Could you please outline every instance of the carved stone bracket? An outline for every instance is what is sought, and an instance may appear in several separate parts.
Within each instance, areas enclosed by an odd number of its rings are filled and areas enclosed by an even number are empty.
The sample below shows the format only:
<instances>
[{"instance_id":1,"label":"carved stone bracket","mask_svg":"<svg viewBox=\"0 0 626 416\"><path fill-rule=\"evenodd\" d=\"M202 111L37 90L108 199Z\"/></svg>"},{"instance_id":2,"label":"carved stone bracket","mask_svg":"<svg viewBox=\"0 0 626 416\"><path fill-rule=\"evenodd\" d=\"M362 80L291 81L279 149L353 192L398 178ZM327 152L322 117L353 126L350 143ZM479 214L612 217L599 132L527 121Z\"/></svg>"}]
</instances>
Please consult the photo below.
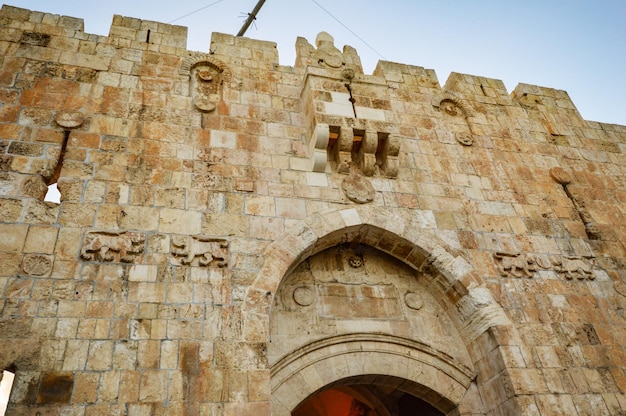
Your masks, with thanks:
<instances>
[{"instance_id":1,"label":"carved stone bracket","mask_svg":"<svg viewBox=\"0 0 626 416\"><path fill-rule=\"evenodd\" d=\"M317 124L314 129L310 142L310 146L312 149L312 155L313 165L312 170L315 172L323 172L326 170L327 160L327 148L329 143L330 133L328 124Z\"/></svg>"},{"instance_id":2,"label":"carved stone bracket","mask_svg":"<svg viewBox=\"0 0 626 416\"><path fill-rule=\"evenodd\" d=\"M142 252L143 254L146 237L145 233L135 232L129 232L91 231L86 233L83 239L81 251L81 257L85 260L105 262L114 262L133 263Z\"/></svg>"},{"instance_id":3,"label":"carved stone bracket","mask_svg":"<svg viewBox=\"0 0 626 416\"><path fill-rule=\"evenodd\" d=\"M171 255L172 263L176 265L216 267L221 268L228 266L228 241L200 235L188 236L190 235L174 235L171 240Z\"/></svg>"},{"instance_id":4,"label":"carved stone bracket","mask_svg":"<svg viewBox=\"0 0 626 416\"><path fill-rule=\"evenodd\" d=\"M391 178L397 177L399 165L400 140L396 135L369 129L364 130L342 126L331 126L325 123L318 123L313 130L309 143L312 162L312 171L317 172L326 172L329 165L332 170L342 174L359 173L370 177L378 175Z\"/></svg>"}]
</instances>

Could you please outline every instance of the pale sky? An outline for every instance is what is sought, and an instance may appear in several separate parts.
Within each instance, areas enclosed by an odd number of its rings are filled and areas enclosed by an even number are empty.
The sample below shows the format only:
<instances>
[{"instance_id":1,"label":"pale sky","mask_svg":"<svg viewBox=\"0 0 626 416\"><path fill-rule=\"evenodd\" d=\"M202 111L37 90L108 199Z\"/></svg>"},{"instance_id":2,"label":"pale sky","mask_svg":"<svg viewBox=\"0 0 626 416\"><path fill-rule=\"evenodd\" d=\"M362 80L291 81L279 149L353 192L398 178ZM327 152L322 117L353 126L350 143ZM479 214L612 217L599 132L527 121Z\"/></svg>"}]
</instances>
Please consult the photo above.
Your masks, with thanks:
<instances>
[{"instance_id":1,"label":"pale sky","mask_svg":"<svg viewBox=\"0 0 626 416\"><path fill-rule=\"evenodd\" d=\"M266 0L255 23L246 33L247 37L277 42L282 65L294 65L296 36L304 36L313 45L318 32L326 31L335 37L335 45L340 49L346 44L355 47L359 53L366 73L371 73L379 59L420 66L435 70L442 87L450 72L458 72L503 80L510 93L519 82L567 90L584 119L626 125L626 0L455 0L441 1L397 0L393 1L353 0ZM107 35L114 14L167 23L206 6L210 6L172 23L189 27L188 49L207 52L212 32L236 34L258 0L114 0L98 1L76 0L11 0L6 3L28 9L84 18L86 32ZM322 7L332 14L340 23L324 11Z\"/></svg>"}]
</instances>

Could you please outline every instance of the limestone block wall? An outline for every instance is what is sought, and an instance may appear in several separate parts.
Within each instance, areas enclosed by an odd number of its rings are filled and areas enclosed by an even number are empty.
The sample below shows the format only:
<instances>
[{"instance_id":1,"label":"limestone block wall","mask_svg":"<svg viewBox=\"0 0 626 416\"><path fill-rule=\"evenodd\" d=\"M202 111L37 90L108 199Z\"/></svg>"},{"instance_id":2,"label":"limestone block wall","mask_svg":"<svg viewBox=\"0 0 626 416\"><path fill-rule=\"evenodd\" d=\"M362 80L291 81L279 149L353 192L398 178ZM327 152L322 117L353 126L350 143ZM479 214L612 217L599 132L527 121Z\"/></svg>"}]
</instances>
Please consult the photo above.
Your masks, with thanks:
<instances>
[{"instance_id":1,"label":"limestone block wall","mask_svg":"<svg viewBox=\"0 0 626 416\"><path fill-rule=\"evenodd\" d=\"M91 415L289 415L307 397L349 381L409 393L449 415L612 415L626 413L626 207L626 127L583 120L565 91L521 83L510 93L499 80L453 73L442 87L432 69L381 61L372 75L364 74L355 49L338 50L329 34L320 34L314 45L298 38L296 65L280 66L275 43L214 33L208 52L187 51L186 28L114 15L109 37L83 33L83 20L5 6L0 11L0 367L16 373L8 414ZM328 253L364 247L360 257L367 273L346 269ZM48 185L56 183L61 193L61 203L43 201ZM307 316L298 307L318 311Z\"/></svg>"}]
</instances>

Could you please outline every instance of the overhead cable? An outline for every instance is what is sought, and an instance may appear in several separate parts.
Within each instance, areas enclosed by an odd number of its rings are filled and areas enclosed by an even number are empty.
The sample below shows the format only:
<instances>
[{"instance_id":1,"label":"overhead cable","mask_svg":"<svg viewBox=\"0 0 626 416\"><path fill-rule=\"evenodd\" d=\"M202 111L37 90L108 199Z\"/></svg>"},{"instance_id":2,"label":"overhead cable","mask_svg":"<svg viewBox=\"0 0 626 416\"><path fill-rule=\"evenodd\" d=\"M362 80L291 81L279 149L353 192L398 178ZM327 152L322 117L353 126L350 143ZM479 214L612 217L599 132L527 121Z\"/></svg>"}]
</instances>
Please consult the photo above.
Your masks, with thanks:
<instances>
[{"instance_id":1,"label":"overhead cable","mask_svg":"<svg viewBox=\"0 0 626 416\"><path fill-rule=\"evenodd\" d=\"M383 59L387 59L370 45L346 25L343 23L331 13L321 5L315 0L312 0L313 2L330 16L347 30L357 38L380 57Z\"/></svg>"},{"instance_id":2,"label":"overhead cable","mask_svg":"<svg viewBox=\"0 0 626 416\"><path fill-rule=\"evenodd\" d=\"M198 12L208 8L221 2L225 0L218 0L208 5L177 18L169 21L166 23L170 24L177 21L194 14Z\"/></svg>"}]
</instances>

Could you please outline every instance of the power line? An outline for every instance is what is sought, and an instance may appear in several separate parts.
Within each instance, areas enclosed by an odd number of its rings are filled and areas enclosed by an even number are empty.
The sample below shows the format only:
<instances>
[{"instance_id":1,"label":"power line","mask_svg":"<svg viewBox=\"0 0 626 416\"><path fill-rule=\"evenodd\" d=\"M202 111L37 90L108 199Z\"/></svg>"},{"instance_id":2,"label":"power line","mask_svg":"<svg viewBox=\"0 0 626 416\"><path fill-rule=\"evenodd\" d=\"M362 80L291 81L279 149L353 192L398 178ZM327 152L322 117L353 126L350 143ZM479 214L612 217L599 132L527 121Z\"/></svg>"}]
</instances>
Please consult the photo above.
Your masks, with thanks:
<instances>
[{"instance_id":1,"label":"power line","mask_svg":"<svg viewBox=\"0 0 626 416\"><path fill-rule=\"evenodd\" d=\"M261 8L266 0L259 0L252 12L248 14L248 17L244 23L244 24L240 30L237 34L238 37L243 36L252 22L255 20L258 13Z\"/></svg>"},{"instance_id":2,"label":"power line","mask_svg":"<svg viewBox=\"0 0 626 416\"><path fill-rule=\"evenodd\" d=\"M347 30L357 38L364 44L368 47L380 57L386 60L386 58L370 45L363 39L353 31L346 25L343 23L326 9L315 0L312 0L313 2L330 16Z\"/></svg>"},{"instance_id":3,"label":"power line","mask_svg":"<svg viewBox=\"0 0 626 416\"><path fill-rule=\"evenodd\" d=\"M191 12L184 15L175 19L171 20L167 22L169 24L175 22L191 15L208 8L221 2L225 0L218 0L213 3Z\"/></svg>"}]
</instances>

